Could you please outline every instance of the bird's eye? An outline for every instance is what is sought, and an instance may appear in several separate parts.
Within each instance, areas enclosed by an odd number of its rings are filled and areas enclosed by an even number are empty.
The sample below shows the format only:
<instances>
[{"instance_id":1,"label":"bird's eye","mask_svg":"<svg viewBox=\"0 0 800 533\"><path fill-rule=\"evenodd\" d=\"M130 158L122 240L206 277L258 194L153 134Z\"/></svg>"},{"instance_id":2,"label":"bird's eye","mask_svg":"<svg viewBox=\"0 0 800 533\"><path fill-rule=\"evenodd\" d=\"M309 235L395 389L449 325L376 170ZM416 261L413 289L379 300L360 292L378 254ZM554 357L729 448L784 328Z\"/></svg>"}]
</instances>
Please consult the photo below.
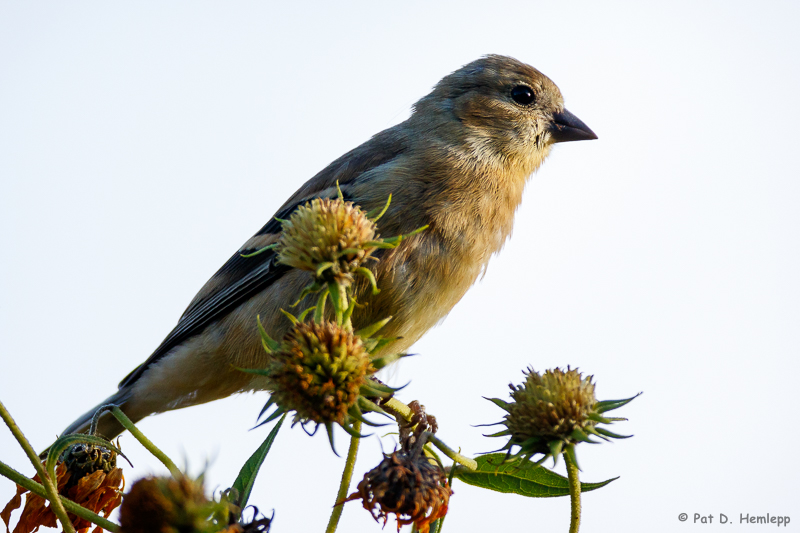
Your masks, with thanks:
<instances>
[{"instance_id":1,"label":"bird's eye","mask_svg":"<svg viewBox=\"0 0 800 533\"><path fill-rule=\"evenodd\" d=\"M535 96L533 90L529 87L525 85L516 85L511 91L511 96L514 101L519 104L527 106L535 102Z\"/></svg>"}]
</instances>

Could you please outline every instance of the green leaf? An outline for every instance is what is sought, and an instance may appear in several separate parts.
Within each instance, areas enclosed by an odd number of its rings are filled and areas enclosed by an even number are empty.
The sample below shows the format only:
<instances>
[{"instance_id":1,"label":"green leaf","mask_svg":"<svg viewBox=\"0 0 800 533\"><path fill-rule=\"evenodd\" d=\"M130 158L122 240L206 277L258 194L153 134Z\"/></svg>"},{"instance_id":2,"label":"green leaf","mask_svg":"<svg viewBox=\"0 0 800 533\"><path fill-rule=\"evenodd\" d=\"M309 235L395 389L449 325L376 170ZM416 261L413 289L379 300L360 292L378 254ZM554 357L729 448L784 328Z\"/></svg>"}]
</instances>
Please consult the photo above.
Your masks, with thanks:
<instances>
[{"instance_id":1,"label":"green leaf","mask_svg":"<svg viewBox=\"0 0 800 533\"><path fill-rule=\"evenodd\" d=\"M597 402L595 405L595 411L601 414L608 411L616 409L625 405L630 402L641 394L641 392L632 397L621 400L609 400Z\"/></svg>"},{"instance_id":2,"label":"green leaf","mask_svg":"<svg viewBox=\"0 0 800 533\"><path fill-rule=\"evenodd\" d=\"M260 468L264 461L274 441L281 426L285 419L285 413L269 434L262 444L249 459L245 462L232 486L238 493L238 498L235 504L242 509L245 508Z\"/></svg>"},{"instance_id":3,"label":"green leaf","mask_svg":"<svg viewBox=\"0 0 800 533\"><path fill-rule=\"evenodd\" d=\"M509 403L504 401L497 398L488 398L484 397L484 399L486 399L490 401L502 409L508 412L510 410L509 406L510 404Z\"/></svg>"},{"instance_id":4,"label":"green leaf","mask_svg":"<svg viewBox=\"0 0 800 533\"><path fill-rule=\"evenodd\" d=\"M537 466L529 462L504 463L507 454L499 453L482 455L477 458L478 467L476 471L471 471L463 467L457 467L455 471L455 477L468 484L479 487L504 493L513 493L529 497L556 497L569 495L569 483L568 479L542 466ZM604 486L618 478L614 478L598 483L581 483L581 492L588 492Z\"/></svg>"},{"instance_id":5,"label":"green leaf","mask_svg":"<svg viewBox=\"0 0 800 533\"><path fill-rule=\"evenodd\" d=\"M363 338L367 338L372 336L385 326L392 318L391 316L367 326L356 331L355 334L356 335Z\"/></svg>"}]
</instances>

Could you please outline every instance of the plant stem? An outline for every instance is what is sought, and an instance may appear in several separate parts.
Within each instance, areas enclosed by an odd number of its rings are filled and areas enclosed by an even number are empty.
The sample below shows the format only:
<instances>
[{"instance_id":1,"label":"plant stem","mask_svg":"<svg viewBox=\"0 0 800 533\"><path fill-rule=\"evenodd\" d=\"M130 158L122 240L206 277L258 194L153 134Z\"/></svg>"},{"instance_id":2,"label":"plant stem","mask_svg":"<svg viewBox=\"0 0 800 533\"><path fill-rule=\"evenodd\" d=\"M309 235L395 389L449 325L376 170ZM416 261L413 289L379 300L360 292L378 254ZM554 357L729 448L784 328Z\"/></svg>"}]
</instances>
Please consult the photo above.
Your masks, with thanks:
<instances>
[{"instance_id":1,"label":"plant stem","mask_svg":"<svg viewBox=\"0 0 800 533\"><path fill-rule=\"evenodd\" d=\"M433 444L449 458L458 463L473 471L477 469L478 466L476 461L470 458L464 456L448 447L445 443L432 434L429 434L427 440Z\"/></svg>"},{"instance_id":2,"label":"plant stem","mask_svg":"<svg viewBox=\"0 0 800 533\"><path fill-rule=\"evenodd\" d=\"M446 456L469 469L473 471L477 469L477 461L464 456L453 450L437 437L429 432L427 440L441 450ZM399 416L408 421L412 418L412 410L405 404L394 398L391 398L382 403L382 407L388 412L396 417Z\"/></svg>"},{"instance_id":3,"label":"plant stem","mask_svg":"<svg viewBox=\"0 0 800 533\"><path fill-rule=\"evenodd\" d=\"M60 496L60 500L67 511L79 517L95 524L112 533L119 533L120 526L96 514L67 498ZM44 498L48 497L45 487L20 473L0 461L0 474L10 479L18 485L39 496Z\"/></svg>"},{"instance_id":4,"label":"plant stem","mask_svg":"<svg viewBox=\"0 0 800 533\"><path fill-rule=\"evenodd\" d=\"M0 415L32 463L43 484L46 491L47 498L51 503L51 508L61 523L65 533L75 533L75 530L60 499L54 480L49 477L32 447L3 404L0 401Z\"/></svg>"},{"instance_id":5,"label":"plant stem","mask_svg":"<svg viewBox=\"0 0 800 533\"><path fill-rule=\"evenodd\" d=\"M581 501L581 487L579 479L579 470L577 465L570 457L565 449L563 455L566 465L568 475L571 506L571 517L569 533L577 533L580 525Z\"/></svg>"},{"instance_id":6,"label":"plant stem","mask_svg":"<svg viewBox=\"0 0 800 533\"><path fill-rule=\"evenodd\" d=\"M106 411L110 411L117 419L123 427L129 431L133 437L137 439L149 452L163 463L175 478L182 477L182 473L172 460L143 434L118 406L110 404L99 408L93 418L92 426L96 427L96 422L101 414Z\"/></svg>"},{"instance_id":7,"label":"plant stem","mask_svg":"<svg viewBox=\"0 0 800 533\"><path fill-rule=\"evenodd\" d=\"M348 496L348 492L356 460L360 439L352 435L347 457L340 484L335 505L326 529L326 533L335 533L343 509L344 499ZM355 433L359 433L361 429L361 421L354 421L353 426Z\"/></svg>"}]
</instances>

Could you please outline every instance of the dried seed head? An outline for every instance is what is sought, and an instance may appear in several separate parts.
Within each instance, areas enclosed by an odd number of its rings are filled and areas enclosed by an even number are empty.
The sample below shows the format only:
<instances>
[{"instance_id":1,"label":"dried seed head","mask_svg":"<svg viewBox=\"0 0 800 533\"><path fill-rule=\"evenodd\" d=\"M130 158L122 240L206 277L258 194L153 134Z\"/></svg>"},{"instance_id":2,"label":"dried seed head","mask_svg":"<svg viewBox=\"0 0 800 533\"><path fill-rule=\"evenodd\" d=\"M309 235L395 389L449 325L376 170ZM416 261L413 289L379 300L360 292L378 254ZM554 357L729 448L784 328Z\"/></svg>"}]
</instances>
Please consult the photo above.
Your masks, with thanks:
<instances>
[{"instance_id":1,"label":"dried seed head","mask_svg":"<svg viewBox=\"0 0 800 533\"><path fill-rule=\"evenodd\" d=\"M352 283L355 270L362 266L376 248L368 243L377 239L377 229L375 223L367 217L366 213L352 203L337 199L314 199L304 205L297 208L283 225L283 229L277 247L279 260L288 266L316 273L320 282L335 282L347 287Z\"/></svg>"},{"instance_id":2,"label":"dried seed head","mask_svg":"<svg viewBox=\"0 0 800 533\"><path fill-rule=\"evenodd\" d=\"M557 368L540 375L532 369L528 370L525 382L519 386L510 385L513 402L506 417L506 425L511 433L513 441L523 442L533 437L541 438L545 447L541 450L544 454L550 451L545 442L558 439L567 442L576 429L584 430L595 425L595 421L589 419L596 401L591 375L583 379L578 371L569 369L565 372Z\"/></svg>"},{"instance_id":3,"label":"dried seed head","mask_svg":"<svg viewBox=\"0 0 800 533\"><path fill-rule=\"evenodd\" d=\"M349 496L344 502L360 498L365 509L371 512L376 521L382 518L385 526L389 514L395 514L399 531L403 525L414 524L421 533L427 533L432 522L446 515L451 491L444 472L438 465L432 463L426 458L403 452L396 452L385 457L379 465L367 473L357 487L357 491Z\"/></svg>"},{"instance_id":4,"label":"dried seed head","mask_svg":"<svg viewBox=\"0 0 800 533\"><path fill-rule=\"evenodd\" d=\"M277 405L285 411L295 410L295 421L312 421L320 424L333 423L344 424L350 409L355 403L367 376L374 371L370 357L358 336L333 322L313 323L298 322L285 336L280 350L273 353L274 362L270 370L272 397Z\"/></svg>"},{"instance_id":5,"label":"dried seed head","mask_svg":"<svg viewBox=\"0 0 800 533\"><path fill-rule=\"evenodd\" d=\"M205 495L202 481L190 479L184 476L178 479L171 477L149 477L141 479L135 483L124 497L120 512L120 527L122 533L170 533L174 532L203 533L217 532L227 525L229 509L227 502L209 501Z\"/></svg>"},{"instance_id":6,"label":"dried seed head","mask_svg":"<svg viewBox=\"0 0 800 533\"><path fill-rule=\"evenodd\" d=\"M113 451L103 447L90 444L80 443L72 446L65 452L63 460L68 470L71 474L67 487L74 486L82 478L99 470L108 473L116 467L116 458L117 454Z\"/></svg>"}]
</instances>

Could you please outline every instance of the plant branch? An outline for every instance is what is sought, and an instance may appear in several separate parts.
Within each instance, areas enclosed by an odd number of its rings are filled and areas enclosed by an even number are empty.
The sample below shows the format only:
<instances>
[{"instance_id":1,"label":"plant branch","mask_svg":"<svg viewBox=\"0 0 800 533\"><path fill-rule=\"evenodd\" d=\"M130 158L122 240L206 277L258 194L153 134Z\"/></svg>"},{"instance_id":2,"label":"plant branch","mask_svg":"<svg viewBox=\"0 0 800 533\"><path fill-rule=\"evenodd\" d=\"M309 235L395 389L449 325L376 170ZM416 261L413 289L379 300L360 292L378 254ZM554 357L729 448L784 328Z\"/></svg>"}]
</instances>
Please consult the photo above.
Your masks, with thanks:
<instances>
[{"instance_id":1,"label":"plant branch","mask_svg":"<svg viewBox=\"0 0 800 533\"><path fill-rule=\"evenodd\" d=\"M115 416L122 426L130 432L132 436L138 440L149 452L163 463L175 478L179 478L183 476L180 470L171 459L144 435L117 405L110 404L101 407L94 415L92 423L92 427L96 427L96 423L99 418L104 412L109 411Z\"/></svg>"},{"instance_id":2,"label":"plant branch","mask_svg":"<svg viewBox=\"0 0 800 533\"><path fill-rule=\"evenodd\" d=\"M326 533L334 533L336 529L343 510L344 501L347 496L356 460L360 438L352 436L351 439L347 457L335 503L329 522L326 529ZM360 433L361 427L361 422L357 420L353 422L353 429L355 433Z\"/></svg>"},{"instance_id":3,"label":"plant branch","mask_svg":"<svg viewBox=\"0 0 800 533\"><path fill-rule=\"evenodd\" d=\"M580 524L581 502L581 488L579 478L579 470L577 464L573 461L565 449L563 455L566 465L568 475L571 507L571 517L569 533L578 533Z\"/></svg>"},{"instance_id":4,"label":"plant branch","mask_svg":"<svg viewBox=\"0 0 800 533\"><path fill-rule=\"evenodd\" d=\"M112 533L118 533L120 529L119 525L108 520L98 515L63 496L60 496L60 500L66 510L71 513L79 517L95 524ZM44 486L27 477L0 461L0 474L15 482L16 484L41 497L47 498L47 492Z\"/></svg>"},{"instance_id":5,"label":"plant branch","mask_svg":"<svg viewBox=\"0 0 800 533\"><path fill-rule=\"evenodd\" d=\"M75 530L60 499L55 483L46 472L39 459L29 442L4 406L0 401L0 415L32 463L43 484L46 491L46 497L51 503L51 507L57 517L61 523L65 533L75 533Z\"/></svg>"}]
</instances>

